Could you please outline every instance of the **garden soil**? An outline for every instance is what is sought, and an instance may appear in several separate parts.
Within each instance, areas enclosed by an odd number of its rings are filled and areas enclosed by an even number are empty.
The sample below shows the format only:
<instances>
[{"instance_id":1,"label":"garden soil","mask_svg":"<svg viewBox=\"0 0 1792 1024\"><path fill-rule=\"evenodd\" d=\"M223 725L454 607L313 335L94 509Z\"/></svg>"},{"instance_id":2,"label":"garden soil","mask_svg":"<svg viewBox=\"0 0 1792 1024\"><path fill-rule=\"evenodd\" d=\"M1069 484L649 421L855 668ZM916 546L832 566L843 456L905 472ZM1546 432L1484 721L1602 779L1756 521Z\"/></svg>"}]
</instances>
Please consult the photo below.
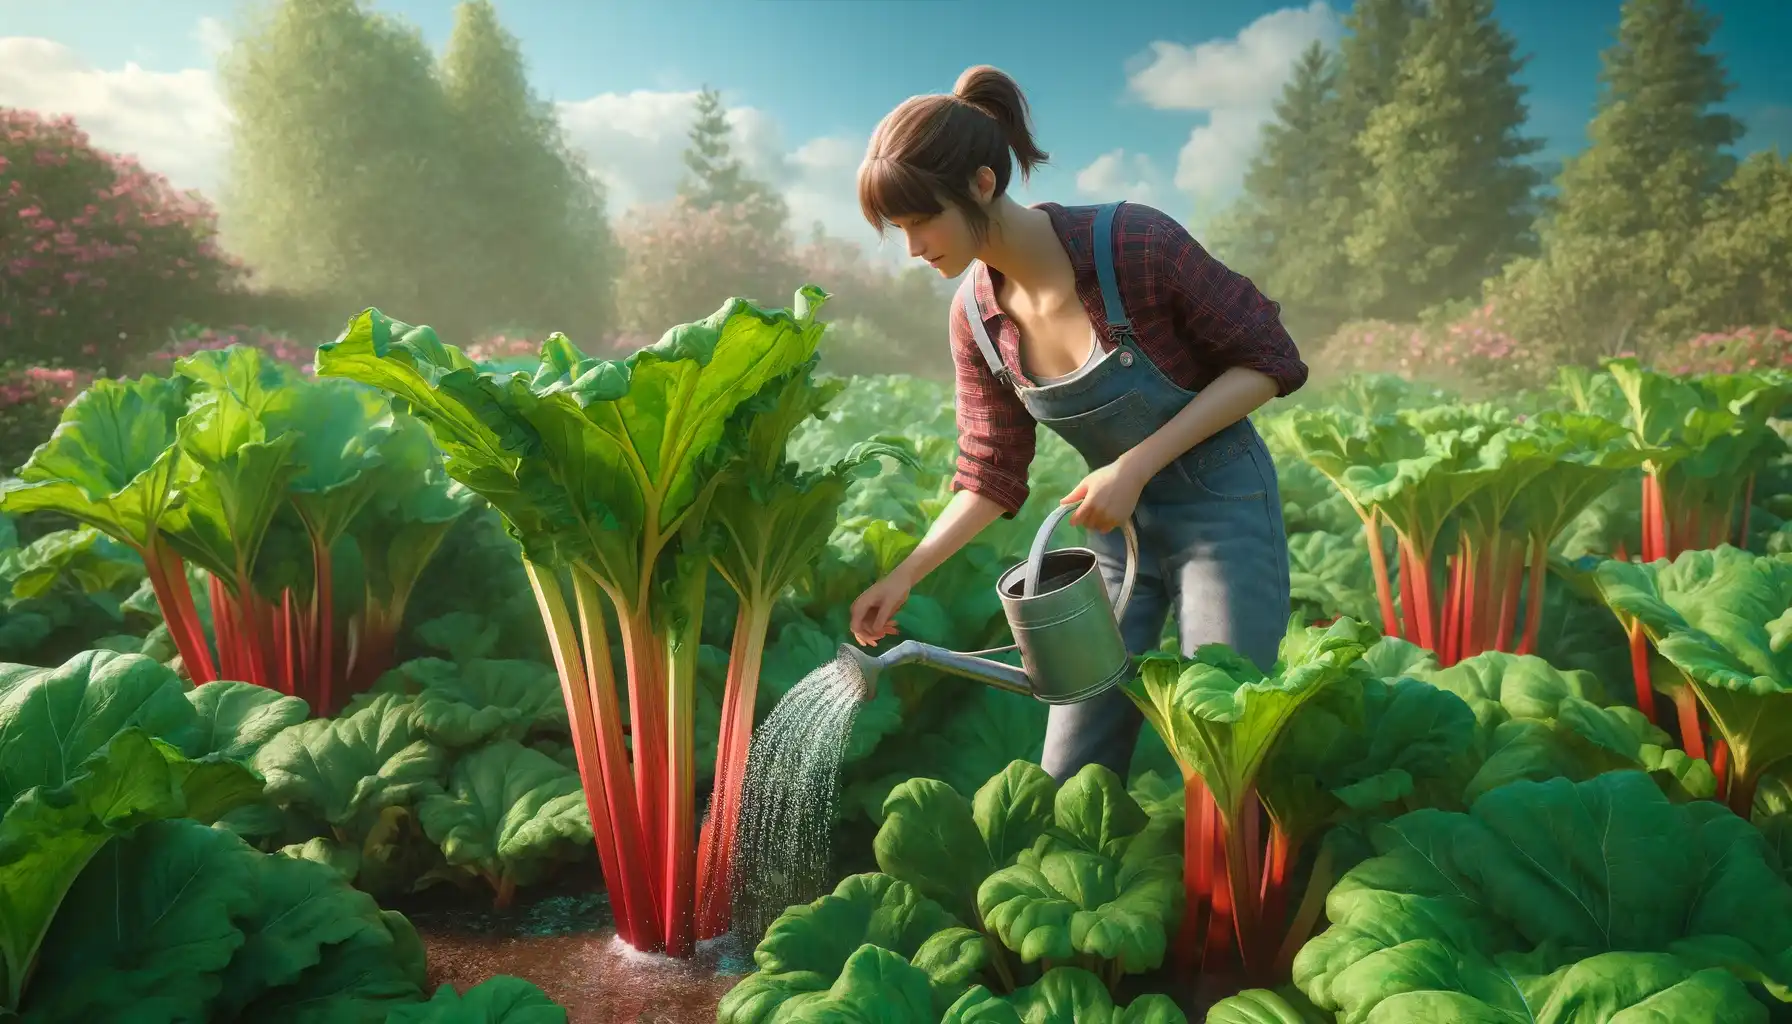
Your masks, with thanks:
<instances>
[{"instance_id":1,"label":"garden soil","mask_svg":"<svg viewBox=\"0 0 1792 1024\"><path fill-rule=\"evenodd\" d=\"M752 968L750 952L725 937L702 945L695 959L683 962L635 952L617 940L604 894L547 891L519 900L508 912L493 912L488 896L439 886L395 905L416 927L427 949L430 991L446 982L461 991L500 973L530 980L568 1010L568 1024L713 1024L720 997Z\"/></svg>"}]
</instances>

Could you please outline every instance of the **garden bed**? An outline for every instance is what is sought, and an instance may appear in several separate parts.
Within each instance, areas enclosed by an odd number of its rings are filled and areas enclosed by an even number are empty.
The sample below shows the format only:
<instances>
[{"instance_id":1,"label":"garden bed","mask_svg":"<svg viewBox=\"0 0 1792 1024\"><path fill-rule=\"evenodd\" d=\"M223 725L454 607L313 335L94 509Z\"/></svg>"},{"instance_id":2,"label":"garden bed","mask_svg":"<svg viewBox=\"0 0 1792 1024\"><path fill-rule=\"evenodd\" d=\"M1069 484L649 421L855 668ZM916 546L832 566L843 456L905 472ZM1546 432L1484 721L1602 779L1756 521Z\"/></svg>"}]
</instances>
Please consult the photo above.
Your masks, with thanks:
<instances>
[{"instance_id":1,"label":"garden bed","mask_svg":"<svg viewBox=\"0 0 1792 1024\"><path fill-rule=\"evenodd\" d=\"M440 885L393 904L412 921L427 948L430 987L449 982L460 990L496 975L512 974L533 982L567 1010L569 1024L712 1024L720 997L752 968L751 952L727 937L701 945L697 956L686 962L634 951L617 939L605 893L589 891L597 885L593 877L569 877L563 883L520 897L508 912L493 912L487 895Z\"/></svg>"}]
</instances>

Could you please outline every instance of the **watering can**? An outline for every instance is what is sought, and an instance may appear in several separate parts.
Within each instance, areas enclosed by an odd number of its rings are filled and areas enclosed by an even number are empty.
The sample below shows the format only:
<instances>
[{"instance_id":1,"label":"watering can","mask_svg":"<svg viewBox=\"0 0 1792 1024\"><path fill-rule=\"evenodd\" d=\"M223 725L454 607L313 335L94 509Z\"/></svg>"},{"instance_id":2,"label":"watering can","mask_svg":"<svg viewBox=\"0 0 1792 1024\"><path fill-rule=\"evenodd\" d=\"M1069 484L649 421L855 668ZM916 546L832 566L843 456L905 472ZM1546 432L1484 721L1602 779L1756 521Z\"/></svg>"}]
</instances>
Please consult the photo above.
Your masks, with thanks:
<instances>
[{"instance_id":1,"label":"watering can","mask_svg":"<svg viewBox=\"0 0 1792 1024\"><path fill-rule=\"evenodd\" d=\"M1036 535L1027 559L1003 572L995 585L1016 644L977 652L956 652L910 639L875 657L848 643L840 646L835 668L866 702L875 696L878 677L883 670L903 664L919 664L1053 704L1070 704L1089 699L1122 682L1132 671L1132 660L1118 627L1135 583L1138 544L1131 519L1122 523L1127 561L1118 598L1111 606L1094 551L1082 546L1045 550L1051 534L1076 505L1064 505L1051 512ZM1024 666L1019 668L980 656L1019 649Z\"/></svg>"}]
</instances>

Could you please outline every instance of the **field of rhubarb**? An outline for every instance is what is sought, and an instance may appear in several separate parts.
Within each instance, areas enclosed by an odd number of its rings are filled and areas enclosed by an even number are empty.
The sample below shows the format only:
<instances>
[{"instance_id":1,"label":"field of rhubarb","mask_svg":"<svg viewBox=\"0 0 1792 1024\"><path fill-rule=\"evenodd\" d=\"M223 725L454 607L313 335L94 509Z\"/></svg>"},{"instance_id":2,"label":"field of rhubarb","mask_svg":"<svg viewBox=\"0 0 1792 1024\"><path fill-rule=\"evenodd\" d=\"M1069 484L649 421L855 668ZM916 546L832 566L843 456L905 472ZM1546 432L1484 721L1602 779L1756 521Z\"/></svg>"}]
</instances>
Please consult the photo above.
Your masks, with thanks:
<instances>
[{"instance_id":1,"label":"field of rhubarb","mask_svg":"<svg viewBox=\"0 0 1792 1024\"><path fill-rule=\"evenodd\" d=\"M526 362L482 363L433 330L365 309L301 371L248 344L192 352L158 375L93 380L0 494L0 1013L29 1021L484 1022L592 1021L1348 1024L1792 1021L1792 374L1780 369L1684 376L1619 358L1493 405L1377 374L1304 390L1256 418L1277 459L1296 600L1278 662L1267 674L1221 644L1183 653L1168 634L1123 686L1149 722L1127 777L1093 766L1060 786L1040 769L1046 704L912 664L895 667L853 717L840 759L828 882L761 928L742 924L739 857L754 729L798 682L836 657L853 597L912 550L948 497L955 441L951 388L916 378L830 375L826 291L806 286L782 309L737 299L618 358L593 358L556 333ZM993 526L915 588L891 638L977 652L1011 642L995 584L1086 466L1043 431L1027 508Z\"/></svg>"}]
</instances>

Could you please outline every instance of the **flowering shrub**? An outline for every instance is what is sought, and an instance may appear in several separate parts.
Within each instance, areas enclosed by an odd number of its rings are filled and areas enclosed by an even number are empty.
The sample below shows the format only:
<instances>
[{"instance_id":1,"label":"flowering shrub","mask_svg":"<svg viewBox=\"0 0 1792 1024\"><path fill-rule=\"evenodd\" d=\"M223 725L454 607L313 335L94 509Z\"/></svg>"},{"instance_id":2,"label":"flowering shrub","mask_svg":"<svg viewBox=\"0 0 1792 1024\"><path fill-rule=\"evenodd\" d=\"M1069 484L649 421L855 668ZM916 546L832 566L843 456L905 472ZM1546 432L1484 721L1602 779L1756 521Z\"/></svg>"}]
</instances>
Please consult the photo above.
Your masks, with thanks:
<instances>
[{"instance_id":1,"label":"flowering shrub","mask_svg":"<svg viewBox=\"0 0 1792 1024\"><path fill-rule=\"evenodd\" d=\"M7 357L32 364L75 365L121 370L152 346L181 315L198 313L212 297L240 282L243 270L216 247L216 215L202 199L175 191L164 178L144 170L132 159L96 150L71 118L47 119L34 112L0 107L0 332Z\"/></svg>"},{"instance_id":2,"label":"flowering shrub","mask_svg":"<svg viewBox=\"0 0 1792 1024\"><path fill-rule=\"evenodd\" d=\"M1356 372L1390 373L1449 386L1468 394L1501 393L1540 386L1551 373L1537 354L1509 332L1495 305L1488 302L1455 319L1433 324L1398 324L1386 321L1358 321L1345 324L1320 345L1311 362L1317 376L1340 377Z\"/></svg>"},{"instance_id":3,"label":"flowering shrub","mask_svg":"<svg viewBox=\"0 0 1792 1024\"><path fill-rule=\"evenodd\" d=\"M802 281L793 260L791 242L784 232L767 233L756 225L756 207L747 203L698 207L682 197L662 206L634 212L618 232L625 254L617 288L617 312L622 332L658 338L668 327L709 317L729 296L742 296L766 306L787 307ZM829 283L816 281L825 290Z\"/></svg>"},{"instance_id":4,"label":"flowering shrub","mask_svg":"<svg viewBox=\"0 0 1792 1024\"><path fill-rule=\"evenodd\" d=\"M1700 334L1665 350L1654 362L1662 370L1679 374L1712 373L1735 373L1764 368L1792 369L1792 332L1781 326L1745 327L1725 332L1711 332Z\"/></svg>"},{"instance_id":5,"label":"flowering shrub","mask_svg":"<svg viewBox=\"0 0 1792 1024\"><path fill-rule=\"evenodd\" d=\"M227 348L235 343L257 348L274 360L291 365L308 375L314 371L315 347L263 329L238 325L226 329L204 328L188 325L173 333L173 340L148 355L151 373L167 374L172 372L172 362L195 352Z\"/></svg>"},{"instance_id":6,"label":"flowering shrub","mask_svg":"<svg viewBox=\"0 0 1792 1024\"><path fill-rule=\"evenodd\" d=\"M32 451L50 436L64 408L91 383L94 375L86 371L64 368L30 367L26 368L0 368L0 475L11 474L27 461Z\"/></svg>"}]
</instances>

